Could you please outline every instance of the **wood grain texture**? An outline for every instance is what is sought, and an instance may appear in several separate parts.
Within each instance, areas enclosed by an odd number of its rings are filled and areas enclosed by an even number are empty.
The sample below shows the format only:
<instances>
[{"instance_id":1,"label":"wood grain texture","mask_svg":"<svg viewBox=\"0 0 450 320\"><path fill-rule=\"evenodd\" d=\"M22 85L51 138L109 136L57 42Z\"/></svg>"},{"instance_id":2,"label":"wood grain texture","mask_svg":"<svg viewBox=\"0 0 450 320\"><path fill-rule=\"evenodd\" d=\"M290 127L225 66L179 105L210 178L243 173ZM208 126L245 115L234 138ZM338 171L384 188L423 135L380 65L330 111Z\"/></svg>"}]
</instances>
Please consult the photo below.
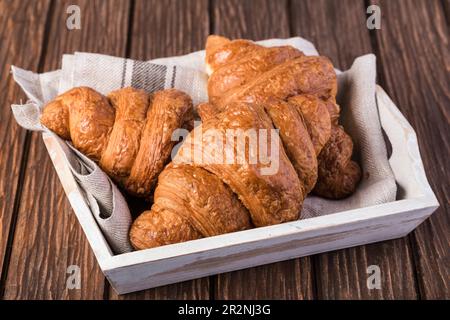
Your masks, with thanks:
<instances>
[{"instance_id":1,"label":"wood grain texture","mask_svg":"<svg viewBox=\"0 0 450 320\"><path fill-rule=\"evenodd\" d=\"M145 290L126 294L119 295L110 287L110 294L109 299L114 300L206 300L210 299L210 277L205 277L203 278L186 281Z\"/></svg>"},{"instance_id":2,"label":"wood grain texture","mask_svg":"<svg viewBox=\"0 0 450 320\"><path fill-rule=\"evenodd\" d=\"M369 32L365 27L365 8L370 0L301 0L279 1L262 0L230 1L217 0L149 1L140 0L4 1L0 4L0 24L0 72L7 78L11 64L37 71L47 71L60 67L61 54L76 51L99 52L142 60L185 53L202 49L209 31L236 38L264 39L274 37L302 36L314 42L321 53L330 57L338 68L347 69L355 57L373 51L377 54L380 83L416 129L428 178L442 207L408 238L339 251L203 278L118 297L106 283L61 187L39 135L33 134L29 140L12 118L9 105L26 97L10 77L0 83L1 92L0 159L0 265L5 267L0 285L6 299L78 299L82 298L159 299L177 298L182 299L212 298L225 299L309 299L313 298L336 299L449 298L449 211L450 197L448 185L450 178L448 163L450 146L449 79L450 62L448 48L449 0L415 1L373 1L382 9L382 29ZM65 27L66 9L69 4L80 4L82 16L82 30L69 31ZM81 290L66 290L67 265L79 265L81 269ZM367 290L367 269L368 265L377 265L381 268L382 290ZM7 245L9 229L15 232L12 244ZM22 158L25 165L19 179Z\"/></svg>"},{"instance_id":3,"label":"wood grain texture","mask_svg":"<svg viewBox=\"0 0 450 320\"><path fill-rule=\"evenodd\" d=\"M441 0L442 2L445 17L448 27L450 24L450 0Z\"/></svg>"},{"instance_id":4,"label":"wood grain texture","mask_svg":"<svg viewBox=\"0 0 450 320\"><path fill-rule=\"evenodd\" d=\"M315 256L313 261L315 266L318 299L392 299L396 298L413 299L417 298L413 266L410 250L406 238L378 244L347 249ZM337 2L331 0L309 1L299 1L293 0L291 10L292 32L296 35L301 36L313 42L321 54L330 57L336 67L345 70L349 68L356 57L372 52L371 42L369 32L366 26L366 9L364 1L358 1L346 0ZM379 265L381 272L381 290L369 289L366 282L368 277L367 267L371 265Z\"/></svg>"},{"instance_id":5,"label":"wood grain texture","mask_svg":"<svg viewBox=\"0 0 450 320\"><path fill-rule=\"evenodd\" d=\"M275 263L259 267L217 275L216 280L214 298L219 299L313 299L313 271L310 257ZM223 35L232 38L245 38L255 40L274 38L284 38L289 37L288 2L284 1L259 0L255 1L218 1L212 1L212 33Z\"/></svg>"},{"instance_id":6,"label":"wood grain texture","mask_svg":"<svg viewBox=\"0 0 450 320\"><path fill-rule=\"evenodd\" d=\"M133 14L132 31L129 35L131 44L130 49L130 57L133 59L146 60L164 57L186 54L195 51L203 49L206 38L209 33L209 25L208 0L168 0L164 1L154 0L136 0Z\"/></svg>"},{"instance_id":7,"label":"wood grain texture","mask_svg":"<svg viewBox=\"0 0 450 320\"><path fill-rule=\"evenodd\" d=\"M2 276L6 276L7 266L9 258L8 238L14 229L14 220L18 203L16 198L20 197L21 188L18 186L20 173L21 164L26 158L25 142L26 132L17 125L8 106L26 98L14 81L10 73L11 65L19 65L24 68L37 71L39 67L39 62L42 52L45 25L50 3L49 1L42 1L30 3L23 1L0 1L0 37L1 41L0 50L0 72L1 76L0 89L0 117L1 121L0 130L0 268ZM0 287L0 299L4 283L2 277Z\"/></svg>"},{"instance_id":8,"label":"wood grain texture","mask_svg":"<svg viewBox=\"0 0 450 320\"><path fill-rule=\"evenodd\" d=\"M32 137L21 199L11 257L5 287L5 299L101 299L104 294L105 280L86 239L64 193L43 143L40 134L34 133ZM104 2L87 0L73 1L54 1L48 33L48 38L43 70L48 71L59 67L63 53L78 51L90 51L123 56L125 52L129 2L118 0ZM66 25L66 8L73 4L79 5L81 10L81 30L67 30ZM79 265L81 273L81 289L66 289L67 269L69 265Z\"/></svg>"},{"instance_id":9,"label":"wood grain texture","mask_svg":"<svg viewBox=\"0 0 450 320\"><path fill-rule=\"evenodd\" d=\"M206 38L209 32L208 2L204 0L186 0L182 1L172 0L167 1L151 0L137 0L134 7L131 37L129 54L132 59L147 60L162 57L180 55L203 49ZM210 297L209 278L203 278L184 282L130 294L119 296L110 288L110 299L206 299Z\"/></svg>"},{"instance_id":10,"label":"wood grain texture","mask_svg":"<svg viewBox=\"0 0 450 320\"><path fill-rule=\"evenodd\" d=\"M450 102L449 77L450 63L448 26L440 0L428 1L374 1L380 6L382 13L382 25L381 30L374 32L383 71L383 78L379 81L409 121L416 131L427 177L440 203L441 207L410 236L417 274L420 297L424 299L439 299L450 298L450 249L450 192L448 186L450 179L449 167L450 149Z\"/></svg>"},{"instance_id":11,"label":"wood grain texture","mask_svg":"<svg viewBox=\"0 0 450 320\"><path fill-rule=\"evenodd\" d=\"M313 275L310 258L309 257L280 262L218 275L215 296L218 299L286 299L295 300L312 299L313 295Z\"/></svg>"}]
</instances>

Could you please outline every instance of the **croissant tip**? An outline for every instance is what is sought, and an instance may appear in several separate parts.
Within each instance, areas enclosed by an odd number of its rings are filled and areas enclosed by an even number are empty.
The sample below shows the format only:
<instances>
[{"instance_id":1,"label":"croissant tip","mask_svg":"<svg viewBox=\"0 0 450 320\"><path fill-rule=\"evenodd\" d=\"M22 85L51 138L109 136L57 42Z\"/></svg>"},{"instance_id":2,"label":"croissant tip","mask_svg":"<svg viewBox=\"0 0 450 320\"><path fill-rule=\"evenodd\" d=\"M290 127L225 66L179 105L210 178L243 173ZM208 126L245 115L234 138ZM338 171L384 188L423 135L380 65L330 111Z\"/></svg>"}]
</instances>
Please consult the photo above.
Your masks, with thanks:
<instances>
[{"instance_id":1,"label":"croissant tip","mask_svg":"<svg viewBox=\"0 0 450 320\"><path fill-rule=\"evenodd\" d=\"M207 53L220 47L231 41L230 39L219 35L214 35L214 34L208 36L206 42L205 49Z\"/></svg>"}]
</instances>

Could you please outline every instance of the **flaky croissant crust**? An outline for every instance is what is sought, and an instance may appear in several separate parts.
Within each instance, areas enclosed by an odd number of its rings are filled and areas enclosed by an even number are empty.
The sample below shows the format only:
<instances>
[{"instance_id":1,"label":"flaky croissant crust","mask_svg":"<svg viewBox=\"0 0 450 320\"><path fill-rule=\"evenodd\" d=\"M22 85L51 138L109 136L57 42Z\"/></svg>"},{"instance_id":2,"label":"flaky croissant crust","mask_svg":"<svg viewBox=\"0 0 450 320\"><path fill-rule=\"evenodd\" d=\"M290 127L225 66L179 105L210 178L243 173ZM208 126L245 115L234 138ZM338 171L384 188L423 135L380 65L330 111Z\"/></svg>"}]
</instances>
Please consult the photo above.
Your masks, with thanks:
<instances>
[{"instance_id":1,"label":"flaky croissant crust","mask_svg":"<svg viewBox=\"0 0 450 320\"><path fill-rule=\"evenodd\" d=\"M291 47L279 47L265 48L247 40L230 40L224 37L214 35L207 38L207 47L206 60L207 68L211 74L208 84L208 91L210 98L210 104L215 108L221 109L225 105L233 101L243 101L258 104L263 104L269 99L278 99L294 105L300 112L316 152L318 167L317 186L314 190L318 195L333 199L343 198L353 193L362 175L358 164L351 160L353 149L353 144L351 138L338 123L340 109L336 102L337 84L335 72L331 63L326 57L305 56L301 53L295 54L295 49ZM298 167L298 160L285 144L290 145L287 141L283 141L293 163ZM297 170L299 177L304 176L304 168ZM282 135L283 127L290 125L286 121L284 125L278 125ZM269 56L274 57L269 62L264 59ZM300 135L296 135L300 141L306 140ZM240 71L233 74L234 69Z\"/></svg>"},{"instance_id":2,"label":"flaky croissant crust","mask_svg":"<svg viewBox=\"0 0 450 320\"><path fill-rule=\"evenodd\" d=\"M340 109L335 100L337 88L336 76L331 62L326 57L308 57L290 46L265 48L247 40L231 40L218 36L209 36L206 45L206 66L209 77L208 86L209 102L198 106L198 112L203 122L186 139L174 160L181 164L166 167L160 177L155 193L155 205L135 220L130 233L131 242L136 249L141 249L246 229L253 226L264 226L298 219L304 197L313 190L321 196L338 199L353 193L360 178L360 167L351 159L353 148L352 140L338 123ZM190 163L189 156L195 149L207 158L211 156L203 146L211 141L207 136L210 129L221 132L230 128L277 128L282 142L278 151L280 155L280 169L272 176L262 176L258 174L259 165L245 164ZM203 132L202 141L195 140L194 135ZM222 212L224 219L218 219L217 215L209 212ZM222 201L215 201L217 195L221 196ZM199 176L202 182L198 183Z\"/></svg>"},{"instance_id":3,"label":"flaky croissant crust","mask_svg":"<svg viewBox=\"0 0 450 320\"><path fill-rule=\"evenodd\" d=\"M181 91L172 89L160 91L150 95L141 89L125 88L111 92L107 97L88 87L77 87L57 97L44 107L41 117L41 123L66 140L71 140L74 146L83 153L98 162L101 168L130 194L146 198L150 197L158 176L164 167L169 161L172 148L175 142L171 140L172 131L184 126L192 119L192 102L190 97Z\"/></svg>"}]
</instances>

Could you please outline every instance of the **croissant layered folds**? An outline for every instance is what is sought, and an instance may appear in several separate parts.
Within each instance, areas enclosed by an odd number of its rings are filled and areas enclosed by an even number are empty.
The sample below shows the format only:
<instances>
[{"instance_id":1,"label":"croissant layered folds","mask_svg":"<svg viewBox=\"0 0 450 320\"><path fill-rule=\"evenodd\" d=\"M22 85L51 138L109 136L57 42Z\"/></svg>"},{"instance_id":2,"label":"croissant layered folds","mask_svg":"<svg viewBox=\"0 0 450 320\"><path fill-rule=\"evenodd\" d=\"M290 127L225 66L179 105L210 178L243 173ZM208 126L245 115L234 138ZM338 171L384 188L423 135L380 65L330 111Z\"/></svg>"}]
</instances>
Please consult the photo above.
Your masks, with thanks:
<instances>
[{"instance_id":1,"label":"croissant layered folds","mask_svg":"<svg viewBox=\"0 0 450 320\"><path fill-rule=\"evenodd\" d=\"M251 104L241 103L231 103L221 114L204 122L189 135L175 157L174 162L188 163L204 168L224 181L239 198L249 211L254 226L265 226L293 220L298 218L304 196L303 190L294 169L281 144L272 144L270 134L258 136L259 139L267 139L267 145L278 150L270 150L272 154L277 156L277 167L270 173L270 163L262 159L261 145L252 142L249 133L267 132L273 128L271 120L263 110ZM243 144L236 143L228 144L226 140L234 132L237 139L242 139ZM202 159L196 163L191 160L191 154L201 155ZM230 155L230 159L220 159L216 162L215 155ZM252 162L251 155L259 155L259 158Z\"/></svg>"},{"instance_id":2,"label":"croissant layered folds","mask_svg":"<svg viewBox=\"0 0 450 320\"><path fill-rule=\"evenodd\" d=\"M271 150L278 155L278 168L274 174L263 175L261 170L267 165L259 160L253 163L247 158L253 153L259 153L258 144L250 146L250 140L246 140L240 148L251 151L238 152L236 144L226 144L228 130L240 130L257 129L268 130L273 129L271 120L263 110L246 103L234 103L227 106L224 111L205 120L188 135L172 162L161 174L154 195L155 202L150 211L146 211L135 220L130 232L131 242L136 249L141 249L247 229L256 226L265 226L298 219L304 197L304 191L292 165L280 144L277 150ZM217 154L232 156L229 162L215 161ZM198 154L202 159L197 162L192 156ZM154 222L164 220L163 226Z\"/></svg>"},{"instance_id":3,"label":"croissant layered folds","mask_svg":"<svg viewBox=\"0 0 450 320\"><path fill-rule=\"evenodd\" d=\"M135 221L130 232L130 241L136 249L142 249L191 240L251 228L249 213L236 196L218 177L202 168L188 165L177 165L169 164L160 175L154 197L155 201L150 211L145 211Z\"/></svg>"},{"instance_id":4,"label":"croissant layered folds","mask_svg":"<svg viewBox=\"0 0 450 320\"><path fill-rule=\"evenodd\" d=\"M360 167L351 160L353 149L352 140L338 123L340 110L335 100L337 84L334 68L326 57L309 57L289 46L266 48L245 40L231 40L218 36L209 36L206 46L206 63L209 76L208 86L209 102L196 107L203 122L188 135L172 162L161 174L155 192L155 204L135 220L130 232L131 243L137 249L141 249L246 229L255 226L264 226L298 219L304 198L312 191L322 196L337 199L347 196L353 192L360 177ZM278 155L278 168L273 174L265 175L261 173L266 164L261 161L250 163L248 157L255 151L247 142L241 149L246 151L244 158L240 157L236 146L227 145L225 138L229 129L244 131L249 129L268 130L277 129L281 142L270 150ZM215 161L217 155L231 155L231 162ZM195 161L195 155L200 155L201 161Z\"/></svg>"},{"instance_id":5,"label":"croissant layered folds","mask_svg":"<svg viewBox=\"0 0 450 320\"><path fill-rule=\"evenodd\" d=\"M130 194L148 198L153 194L153 205L135 220L130 230L130 241L135 249L143 249L295 220L299 218L305 197L311 192L332 199L340 199L353 193L362 173L358 164L352 160L353 142L339 122L340 108L336 102L337 82L333 66L327 58L318 56L306 56L294 47L282 46L267 48L246 40L231 40L218 36L209 36L206 45L206 65L209 76L208 87L209 101L196 107L202 123L192 130L193 108L191 99L185 94L174 89L148 94L141 90L126 88L112 92L106 97L92 89L83 87L73 89L59 96L45 107L40 122L63 138L71 141L76 148L99 163L100 167ZM176 142L172 140L173 131L180 128L191 130L171 160L171 155Z\"/></svg>"},{"instance_id":6,"label":"croissant layered folds","mask_svg":"<svg viewBox=\"0 0 450 320\"><path fill-rule=\"evenodd\" d=\"M208 84L208 92L210 96L214 95L213 107L219 109L232 101L244 101L256 104L263 104L269 99L275 98L295 105L301 114L315 148L318 159L318 169L317 187L313 190L318 195L333 199L339 199L350 195L355 189L361 175L360 169L357 163L351 160L353 149L353 143L350 137L338 123L340 109L335 100L337 89L336 76L331 62L325 57L308 56L291 54L289 58L276 60L269 69L258 65L268 66L268 63L260 62L259 57L264 56L263 52L270 50L286 51L285 47L266 48L246 40L230 40L224 37L213 35L208 37L206 57L207 70L211 73ZM234 70L246 67L248 59L253 61L252 72L252 77L242 76L236 74L232 78L226 69ZM220 82L228 83L226 89Z\"/></svg>"},{"instance_id":7,"label":"croissant layered folds","mask_svg":"<svg viewBox=\"0 0 450 320\"><path fill-rule=\"evenodd\" d=\"M150 95L143 91L131 88L124 88L112 92L106 97L91 88L83 87L76 87L59 96L45 106L41 118L41 123L66 140L71 140L74 146L86 155L97 161L102 169L129 193L141 197L149 198L158 176L170 159L170 155L174 144L171 138L173 130L185 126L192 126L188 123L192 120L192 102L190 97L184 93L173 89L160 91Z\"/></svg>"}]
</instances>

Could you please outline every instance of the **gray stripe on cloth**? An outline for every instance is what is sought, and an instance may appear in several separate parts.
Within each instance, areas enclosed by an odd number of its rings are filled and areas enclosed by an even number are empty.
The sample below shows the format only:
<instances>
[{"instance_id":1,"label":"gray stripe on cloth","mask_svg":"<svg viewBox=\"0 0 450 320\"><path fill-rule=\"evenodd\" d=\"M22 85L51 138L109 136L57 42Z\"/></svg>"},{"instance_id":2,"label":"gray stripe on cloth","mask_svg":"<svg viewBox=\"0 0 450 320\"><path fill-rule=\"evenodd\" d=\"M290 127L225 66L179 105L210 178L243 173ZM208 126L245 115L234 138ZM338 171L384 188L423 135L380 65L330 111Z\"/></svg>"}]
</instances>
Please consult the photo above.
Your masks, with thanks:
<instances>
[{"instance_id":1,"label":"gray stripe on cloth","mask_svg":"<svg viewBox=\"0 0 450 320\"><path fill-rule=\"evenodd\" d=\"M145 90L145 91L150 93L164 89L164 87L167 71L167 67L163 65L158 65L151 63L147 62L135 61L133 64L133 69L131 85L132 87Z\"/></svg>"}]
</instances>

